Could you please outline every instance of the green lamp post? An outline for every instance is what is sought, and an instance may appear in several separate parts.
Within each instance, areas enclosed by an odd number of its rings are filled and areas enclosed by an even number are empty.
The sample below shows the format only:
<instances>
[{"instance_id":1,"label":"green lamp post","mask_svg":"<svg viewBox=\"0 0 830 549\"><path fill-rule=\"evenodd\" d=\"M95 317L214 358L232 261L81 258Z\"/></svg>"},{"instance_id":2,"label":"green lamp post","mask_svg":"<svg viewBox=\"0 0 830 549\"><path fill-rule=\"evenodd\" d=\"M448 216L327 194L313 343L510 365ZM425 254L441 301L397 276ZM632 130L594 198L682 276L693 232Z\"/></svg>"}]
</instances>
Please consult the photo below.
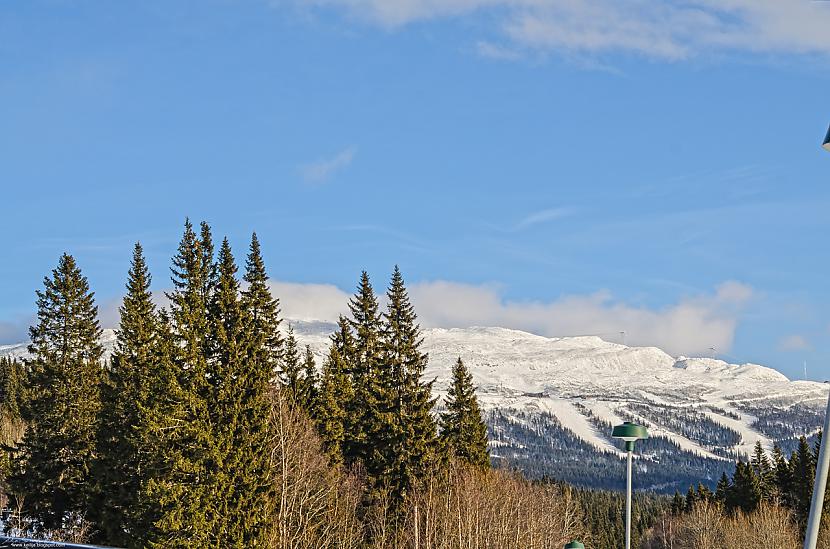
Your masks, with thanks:
<instances>
[{"instance_id":1,"label":"green lamp post","mask_svg":"<svg viewBox=\"0 0 830 549\"><path fill-rule=\"evenodd\" d=\"M571 541L565 545L565 549L585 549L585 548L584 544L578 541Z\"/></svg>"},{"instance_id":2,"label":"green lamp post","mask_svg":"<svg viewBox=\"0 0 830 549\"><path fill-rule=\"evenodd\" d=\"M626 422L613 428L612 437L621 439L625 441L625 449L627 453L627 470L626 493L626 520L625 549L630 549L631 545L631 519L632 497L632 466L634 445L635 441L648 438L648 433L645 427L629 422Z\"/></svg>"}]
</instances>

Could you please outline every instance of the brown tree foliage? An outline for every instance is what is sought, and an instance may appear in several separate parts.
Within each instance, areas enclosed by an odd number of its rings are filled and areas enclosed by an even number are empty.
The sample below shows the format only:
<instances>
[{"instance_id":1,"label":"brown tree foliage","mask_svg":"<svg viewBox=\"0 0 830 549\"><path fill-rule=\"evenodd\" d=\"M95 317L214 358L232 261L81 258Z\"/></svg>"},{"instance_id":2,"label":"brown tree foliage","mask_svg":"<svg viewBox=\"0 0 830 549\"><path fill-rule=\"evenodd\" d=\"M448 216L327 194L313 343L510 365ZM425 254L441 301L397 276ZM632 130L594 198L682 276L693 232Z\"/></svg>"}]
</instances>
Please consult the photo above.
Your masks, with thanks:
<instances>
[{"instance_id":1,"label":"brown tree foliage","mask_svg":"<svg viewBox=\"0 0 830 549\"><path fill-rule=\"evenodd\" d=\"M517 474L501 471L483 470L455 463L440 474L431 477L406 500L402 515L391 530L387 527L380 531L383 513L374 512L370 525L374 548L400 547L410 549L439 549L514 548L537 549L560 548L573 539L585 539L587 534L581 515L581 508L568 489L555 485L533 484Z\"/></svg>"},{"instance_id":2,"label":"brown tree foliage","mask_svg":"<svg viewBox=\"0 0 830 549\"><path fill-rule=\"evenodd\" d=\"M755 511L749 514L738 513L732 516L727 516L719 505L706 502L699 502L687 513L679 517L665 516L660 520L643 544L643 549L701 549L715 547L728 547L732 549L749 549L781 547L798 547L800 543L798 529L789 510L780 506L764 503Z\"/></svg>"},{"instance_id":3,"label":"brown tree foliage","mask_svg":"<svg viewBox=\"0 0 830 549\"><path fill-rule=\"evenodd\" d=\"M329 466L328 458L309 418L275 390L272 401L271 417L272 439L270 459L275 495L272 526L269 543L270 547L281 549L305 549L318 548L349 549L359 547L362 539L362 526L356 515L361 496L360 486L355 478Z\"/></svg>"}]
</instances>

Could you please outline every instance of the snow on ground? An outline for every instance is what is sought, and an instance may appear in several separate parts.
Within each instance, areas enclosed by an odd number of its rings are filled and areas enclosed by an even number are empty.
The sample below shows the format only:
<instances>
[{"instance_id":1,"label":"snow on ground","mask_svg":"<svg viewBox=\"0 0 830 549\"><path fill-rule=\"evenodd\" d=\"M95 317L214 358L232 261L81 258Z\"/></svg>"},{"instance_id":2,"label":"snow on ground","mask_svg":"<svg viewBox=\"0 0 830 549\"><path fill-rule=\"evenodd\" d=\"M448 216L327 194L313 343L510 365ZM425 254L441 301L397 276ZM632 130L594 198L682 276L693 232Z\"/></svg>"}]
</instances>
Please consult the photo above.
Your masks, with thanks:
<instances>
[{"instance_id":1,"label":"snow on ground","mask_svg":"<svg viewBox=\"0 0 830 549\"><path fill-rule=\"evenodd\" d=\"M572 402L564 399L546 398L537 398L535 403L541 411L548 412L557 417L563 426L585 442L590 444L601 451L624 455L621 451L608 441L597 429L576 407Z\"/></svg>"}]
</instances>

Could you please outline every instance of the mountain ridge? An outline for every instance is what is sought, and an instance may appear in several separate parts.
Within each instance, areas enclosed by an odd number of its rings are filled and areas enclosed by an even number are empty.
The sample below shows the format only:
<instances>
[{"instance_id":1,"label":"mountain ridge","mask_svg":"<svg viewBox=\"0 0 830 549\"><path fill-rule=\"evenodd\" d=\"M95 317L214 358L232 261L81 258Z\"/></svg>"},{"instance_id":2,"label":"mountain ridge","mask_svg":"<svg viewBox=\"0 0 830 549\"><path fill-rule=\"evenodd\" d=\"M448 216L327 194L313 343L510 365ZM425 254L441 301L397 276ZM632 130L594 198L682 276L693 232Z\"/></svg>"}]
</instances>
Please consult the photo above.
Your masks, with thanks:
<instances>
[{"instance_id":1,"label":"mountain ridge","mask_svg":"<svg viewBox=\"0 0 830 549\"><path fill-rule=\"evenodd\" d=\"M618 442L610 438L610 426L627 419L646 424L653 438L640 446L638 465L657 475L653 487L665 490L697 477L712 482L738 458L750 454L757 441L769 452L776 443L788 450L798 436L814 436L822 421L829 388L820 382L792 381L774 369L756 364L733 364L714 358L674 357L656 347L632 347L590 336L551 338L508 328L475 326L467 328L424 328L423 350L430 355L424 379L434 380L433 390L439 398L439 409L451 379L451 367L460 356L471 372L490 429L491 453L495 458L535 476L551 476L590 486L615 487L615 481L602 478L602 471L614 468L622 453ZM286 320L282 327L292 326L301 346L309 345L320 368L325 360L334 322ZM583 474L568 463L568 452L596 462L599 480L575 478ZM26 344L0 346L0 356L27 357ZM107 353L115 347L115 331L105 330L101 338Z\"/></svg>"}]
</instances>

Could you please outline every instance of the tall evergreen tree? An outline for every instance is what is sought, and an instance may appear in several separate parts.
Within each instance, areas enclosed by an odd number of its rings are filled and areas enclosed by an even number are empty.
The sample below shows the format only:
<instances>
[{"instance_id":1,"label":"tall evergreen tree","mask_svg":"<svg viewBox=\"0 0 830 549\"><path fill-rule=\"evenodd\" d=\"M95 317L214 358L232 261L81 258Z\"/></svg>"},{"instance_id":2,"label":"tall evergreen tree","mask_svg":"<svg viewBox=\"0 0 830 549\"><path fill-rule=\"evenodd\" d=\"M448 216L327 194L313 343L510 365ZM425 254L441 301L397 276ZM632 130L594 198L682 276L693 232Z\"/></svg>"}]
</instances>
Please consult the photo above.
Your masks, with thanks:
<instances>
[{"instance_id":1,"label":"tall evergreen tree","mask_svg":"<svg viewBox=\"0 0 830 549\"><path fill-rule=\"evenodd\" d=\"M768 457L766 453L761 445L760 441L756 441L753 454L750 461L750 464L758 479L762 497L766 502L773 498L775 485L774 472Z\"/></svg>"},{"instance_id":2,"label":"tall evergreen tree","mask_svg":"<svg viewBox=\"0 0 830 549\"><path fill-rule=\"evenodd\" d=\"M797 519L800 524L806 524L810 508L815 472L815 464L813 454L805 437L801 436L796 450L793 454L790 461L791 488L793 508Z\"/></svg>"},{"instance_id":3,"label":"tall evergreen tree","mask_svg":"<svg viewBox=\"0 0 830 549\"><path fill-rule=\"evenodd\" d=\"M99 342L100 332L94 295L72 256L63 253L51 277L44 277L44 289L37 291L37 324L30 328L29 393L29 424L14 463L14 472L9 480L12 491L22 497L25 511L47 529L59 528L70 515L83 516L91 498L89 478L95 451L96 427L100 404L100 391L102 348Z\"/></svg>"},{"instance_id":4,"label":"tall evergreen tree","mask_svg":"<svg viewBox=\"0 0 830 549\"><path fill-rule=\"evenodd\" d=\"M359 462L367 463L370 452L378 451L376 441L370 441L370 437L383 422L384 414L389 414L388 410L384 409L385 403L377 402L377 396L380 391L378 384L378 369L382 356L382 345L381 338L382 328L378 302L367 273L363 270L355 296L350 300L349 307L351 315L350 324L354 339L351 356L348 357L349 369L354 391L354 398L348 402L346 412L349 418L349 426L343 444L344 461L349 465ZM372 459L377 463L382 463L381 459Z\"/></svg>"},{"instance_id":5,"label":"tall evergreen tree","mask_svg":"<svg viewBox=\"0 0 830 549\"><path fill-rule=\"evenodd\" d=\"M762 496L759 481L751 465L739 461L736 466L731 488L726 498L727 509L732 510L739 509L745 513L749 513L755 510L761 501Z\"/></svg>"},{"instance_id":6,"label":"tall evergreen tree","mask_svg":"<svg viewBox=\"0 0 830 549\"><path fill-rule=\"evenodd\" d=\"M457 458L479 467L489 467L489 455L487 445L487 428L482 418L473 383L472 376L459 356L452 372L453 377L446 399L446 410L441 417L441 435L450 454Z\"/></svg>"},{"instance_id":7,"label":"tall evergreen tree","mask_svg":"<svg viewBox=\"0 0 830 549\"><path fill-rule=\"evenodd\" d=\"M170 301L170 348L177 378L176 383L166 377L167 371L162 369L163 378L156 381L167 385L173 399L166 407L148 419L148 436L158 442L151 461L159 467L164 459L169 464L148 481L142 492L142 498L148 511L146 515L155 518L145 540L146 545L161 547L191 547L210 546L210 535L219 517L211 511L215 494L211 493L211 477L216 471L216 441L210 413L212 390L208 359L212 354L211 326L208 311L214 288L215 270L212 254L213 246L208 225L202 224L201 238L197 237L190 222L186 221L185 230L171 269L174 290L167 295Z\"/></svg>"},{"instance_id":8,"label":"tall evergreen tree","mask_svg":"<svg viewBox=\"0 0 830 549\"><path fill-rule=\"evenodd\" d=\"M213 459L216 468L211 477L213 498L212 507L216 516L210 542L212 546L243 548L264 546L269 511L270 479L267 461L263 457L267 449L268 417L268 382L267 371L251 372L248 359L250 355L247 328L250 324L247 311L240 300L240 287L236 276L237 268L228 242L225 238L221 245L217 263L218 278L210 309L214 355L209 365L212 390L211 424L214 430L215 448Z\"/></svg>"},{"instance_id":9,"label":"tall evergreen tree","mask_svg":"<svg viewBox=\"0 0 830 549\"><path fill-rule=\"evenodd\" d=\"M373 442L381 447L374 452L374 456L381 456L384 461L379 470L387 472L383 480L392 490L392 496L402 499L419 478L423 478L434 462L437 437L436 426L432 412L435 402L431 396L432 381L424 382L422 378L428 359L427 355L420 351L423 341L414 308L410 301L400 269L396 265L387 292L387 310L383 317L382 347L383 355L378 370L375 399L384 413L378 417L381 421L373 425ZM392 443L386 447L392 452L387 456L382 456L385 439Z\"/></svg>"},{"instance_id":10,"label":"tall evergreen tree","mask_svg":"<svg viewBox=\"0 0 830 549\"><path fill-rule=\"evenodd\" d=\"M323 441L332 464L340 464L343 460L343 447L347 432L351 429L347 412L354 398L354 390L350 376L348 357L354 356L354 343L349 322L345 317L340 316L337 330L332 334L329 353L323 366L318 398L316 419L318 430Z\"/></svg>"},{"instance_id":11,"label":"tall evergreen tree","mask_svg":"<svg viewBox=\"0 0 830 549\"><path fill-rule=\"evenodd\" d=\"M242 302L247 312L247 316L250 324L248 330L250 358L252 362L251 367L261 376L263 372L268 371L269 380L274 379L277 374L283 351L283 341L279 328L279 302L271 293L268 287L268 278L261 252L261 248L257 235L253 232L246 263L246 271L243 278L248 287L242 292Z\"/></svg>"},{"instance_id":12,"label":"tall evergreen tree","mask_svg":"<svg viewBox=\"0 0 830 549\"><path fill-rule=\"evenodd\" d=\"M140 429L141 411L155 395L150 394L149 380L158 364L159 336L159 320L150 289L151 277L146 264L141 245L137 243L134 248L131 266L128 274L127 293L120 308L120 322L115 349L101 389L102 401L98 432L98 458L96 462L97 498L93 507L100 542L120 546L137 544L139 496L144 471L138 466L141 462L142 442Z\"/></svg>"},{"instance_id":13,"label":"tall evergreen tree","mask_svg":"<svg viewBox=\"0 0 830 549\"><path fill-rule=\"evenodd\" d=\"M780 447L776 444L773 448L773 452L772 465L774 469L775 489L776 496L781 503L792 508L792 476L790 467Z\"/></svg>"}]
</instances>

